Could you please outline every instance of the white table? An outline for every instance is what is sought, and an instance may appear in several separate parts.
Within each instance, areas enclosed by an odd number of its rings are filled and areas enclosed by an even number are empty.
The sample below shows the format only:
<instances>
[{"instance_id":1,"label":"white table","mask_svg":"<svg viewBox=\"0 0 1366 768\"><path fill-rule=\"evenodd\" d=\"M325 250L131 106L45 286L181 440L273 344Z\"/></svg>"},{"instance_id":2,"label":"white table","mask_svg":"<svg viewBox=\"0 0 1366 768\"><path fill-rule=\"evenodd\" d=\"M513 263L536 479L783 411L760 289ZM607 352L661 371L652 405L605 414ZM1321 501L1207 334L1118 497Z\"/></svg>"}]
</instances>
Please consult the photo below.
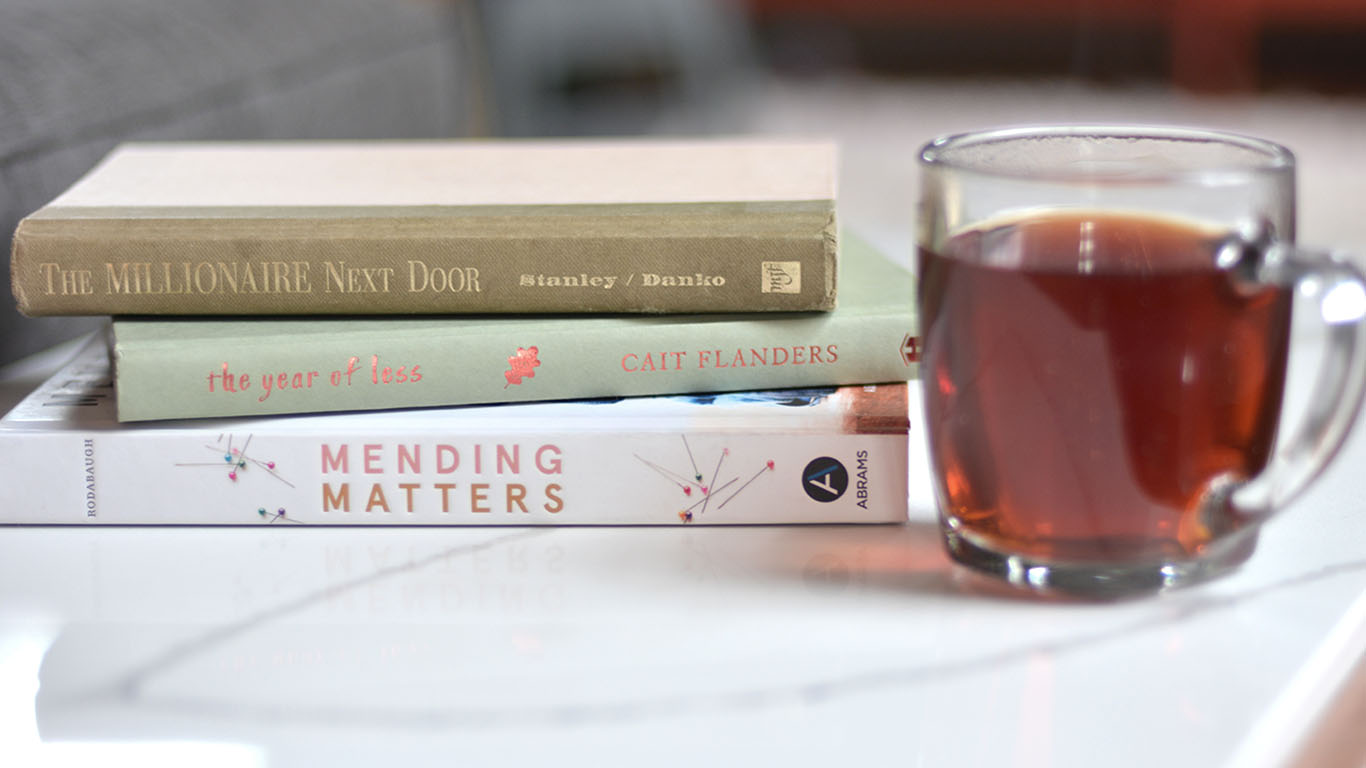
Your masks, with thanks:
<instances>
[{"instance_id":1,"label":"white table","mask_svg":"<svg viewBox=\"0 0 1366 768\"><path fill-rule=\"evenodd\" d=\"M450 529L320 528L0 528L0 764L81 764L112 759L132 765L440 765L590 763L696 766L705 764L1118 766L1279 765L1295 756L1366 644L1366 504L1359 489L1366 448L1363 429L1320 484L1266 531L1255 557L1231 578L1165 595L1115 604L1051 602L1017 596L950 565L939 544L920 456L912 464L911 519L903 526Z\"/></svg>"},{"instance_id":2,"label":"white table","mask_svg":"<svg viewBox=\"0 0 1366 768\"><path fill-rule=\"evenodd\" d=\"M1361 428L1325 478L1268 529L1248 565L1223 580L1153 598L1110 604L1048 602L1008 595L951 565L939 546L921 456L912 463L911 519L903 526L847 527L445 529L191 528L0 528L0 763L172 765L511 765L515 764L1041 766L1272 766L1302 760L1304 735L1336 711L1335 696L1366 645L1366 431ZM933 88L906 99L876 88L866 96L835 85L809 103L787 90L771 96L758 130L834 132L849 143L848 218L899 256L908 256L914 143L942 130L1037 117L1173 120L1192 113L1119 94L1067 112L1068 97L1019 94L1013 111L1000 109L1007 91ZM1366 174L1324 175L1338 157L1366 161L1366 144L1311 114L1241 103L1194 112L1202 121L1287 138L1277 126L1307 130L1306 239L1366 243L1358 209ZM24 479L0 475L0 489Z\"/></svg>"}]
</instances>

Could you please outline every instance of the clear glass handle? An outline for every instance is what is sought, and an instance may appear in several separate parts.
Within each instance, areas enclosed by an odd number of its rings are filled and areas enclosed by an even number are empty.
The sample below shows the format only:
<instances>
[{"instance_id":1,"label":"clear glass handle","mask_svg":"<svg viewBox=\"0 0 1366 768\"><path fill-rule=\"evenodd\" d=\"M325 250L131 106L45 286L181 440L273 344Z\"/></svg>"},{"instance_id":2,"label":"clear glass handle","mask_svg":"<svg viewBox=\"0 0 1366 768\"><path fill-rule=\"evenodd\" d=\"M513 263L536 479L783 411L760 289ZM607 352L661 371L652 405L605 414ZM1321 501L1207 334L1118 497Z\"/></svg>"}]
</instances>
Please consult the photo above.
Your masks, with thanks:
<instances>
[{"instance_id":1,"label":"clear glass handle","mask_svg":"<svg viewBox=\"0 0 1366 768\"><path fill-rule=\"evenodd\" d=\"M1342 445L1360 409L1366 386L1366 277L1347 257L1337 253L1301 249L1292 245L1276 244L1263 248L1246 275L1259 283L1293 287L1297 299L1315 302L1317 311L1312 313L1326 337L1321 364L1309 396L1308 409L1296 431L1280 441L1264 472L1233 490L1230 499L1234 511L1244 519L1261 520L1282 509L1325 469Z\"/></svg>"}]
</instances>

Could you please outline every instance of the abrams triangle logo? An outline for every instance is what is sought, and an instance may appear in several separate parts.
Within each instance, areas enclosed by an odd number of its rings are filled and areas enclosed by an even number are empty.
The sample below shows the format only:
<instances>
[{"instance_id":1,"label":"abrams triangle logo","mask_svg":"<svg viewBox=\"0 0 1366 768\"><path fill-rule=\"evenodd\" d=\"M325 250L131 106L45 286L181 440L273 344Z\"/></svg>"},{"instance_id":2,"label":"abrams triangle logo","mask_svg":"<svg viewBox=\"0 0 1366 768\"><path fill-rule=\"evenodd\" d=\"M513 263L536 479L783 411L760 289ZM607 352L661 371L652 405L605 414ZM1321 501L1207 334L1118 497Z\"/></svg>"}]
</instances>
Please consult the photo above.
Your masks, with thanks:
<instances>
[{"instance_id":1,"label":"abrams triangle logo","mask_svg":"<svg viewBox=\"0 0 1366 768\"><path fill-rule=\"evenodd\" d=\"M832 502L840 498L847 489L849 480L847 469L836 459L829 457L820 457L808 463L803 472L803 486L807 495L815 501L825 503Z\"/></svg>"}]
</instances>

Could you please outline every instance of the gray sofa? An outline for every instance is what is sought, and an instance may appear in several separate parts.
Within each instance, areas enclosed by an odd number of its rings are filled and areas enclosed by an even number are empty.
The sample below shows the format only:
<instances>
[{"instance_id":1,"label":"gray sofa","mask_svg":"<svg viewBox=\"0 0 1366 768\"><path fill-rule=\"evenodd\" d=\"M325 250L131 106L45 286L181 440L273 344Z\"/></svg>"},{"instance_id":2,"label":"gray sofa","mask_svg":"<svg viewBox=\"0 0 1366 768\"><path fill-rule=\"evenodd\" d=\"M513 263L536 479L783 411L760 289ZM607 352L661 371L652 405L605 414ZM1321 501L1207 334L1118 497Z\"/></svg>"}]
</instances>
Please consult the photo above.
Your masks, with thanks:
<instances>
[{"instance_id":1,"label":"gray sofa","mask_svg":"<svg viewBox=\"0 0 1366 768\"><path fill-rule=\"evenodd\" d=\"M0 229L6 246L19 218L49 201L119 142L132 139L245 139L429 137L466 135L486 130L474 3L460 0L0 0ZM0 362L9 361L95 326L97 319L25 318L16 313L10 291L0 291Z\"/></svg>"},{"instance_id":2,"label":"gray sofa","mask_svg":"<svg viewBox=\"0 0 1366 768\"><path fill-rule=\"evenodd\" d=\"M480 135L546 135L731 132L726 116L733 100L744 97L752 65L746 22L732 0L0 0L0 241L7 244L18 219L52 199L120 141L140 139L414 138ZM99 319L23 318L8 291L0 291L0 364L95 327Z\"/></svg>"}]
</instances>

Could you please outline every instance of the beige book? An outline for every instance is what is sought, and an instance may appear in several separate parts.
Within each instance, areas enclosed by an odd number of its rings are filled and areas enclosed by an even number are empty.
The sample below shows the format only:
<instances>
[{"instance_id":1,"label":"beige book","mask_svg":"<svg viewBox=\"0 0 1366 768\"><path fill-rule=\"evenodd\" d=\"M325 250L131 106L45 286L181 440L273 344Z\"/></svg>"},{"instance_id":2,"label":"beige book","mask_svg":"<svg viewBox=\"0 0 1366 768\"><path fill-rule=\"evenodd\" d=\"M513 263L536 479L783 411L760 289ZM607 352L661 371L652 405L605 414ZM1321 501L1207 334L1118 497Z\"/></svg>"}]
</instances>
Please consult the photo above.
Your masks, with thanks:
<instances>
[{"instance_id":1,"label":"beige book","mask_svg":"<svg viewBox=\"0 0 1366 768\"><path fill-rule=\"evenodd\" d=\"M118 148L62 195L19 223L13 242L12 285L21 310L30 315L89 314L316 314L791 311L834 307L837 244L835 235L836 147L828 141L752 139L641 140L550 140L224 143L134 143Z\"/></svg>"}]
</instances>

